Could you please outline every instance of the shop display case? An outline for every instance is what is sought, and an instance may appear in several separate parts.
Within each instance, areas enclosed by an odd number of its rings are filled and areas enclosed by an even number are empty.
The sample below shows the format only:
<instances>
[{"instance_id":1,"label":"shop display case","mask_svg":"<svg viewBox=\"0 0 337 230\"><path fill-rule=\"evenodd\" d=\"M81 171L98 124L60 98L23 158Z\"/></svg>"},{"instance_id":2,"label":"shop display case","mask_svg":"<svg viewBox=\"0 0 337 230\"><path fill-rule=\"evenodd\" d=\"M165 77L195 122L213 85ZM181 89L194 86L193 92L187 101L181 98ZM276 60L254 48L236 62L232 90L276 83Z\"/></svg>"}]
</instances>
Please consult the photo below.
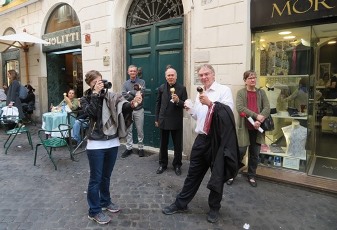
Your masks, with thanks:
<instances>
[{"instance_id":1,"label":"shop display case","mask_svg":"<svg viewBox=\"0 0 337 230\"><path fill-rule=\"evenodd\" d=\"M260 163L271 166L288 168L303 171L305 170L306 156L306 148L305 148L308 132L308 105L309 89L308 85L309 77L308 75L273 75L271 76L260 76L260 86L266 93L270 103L271 111L275 126L275 130L266 132L266 144L261 146Z\"/></svg>"}]
</instances>

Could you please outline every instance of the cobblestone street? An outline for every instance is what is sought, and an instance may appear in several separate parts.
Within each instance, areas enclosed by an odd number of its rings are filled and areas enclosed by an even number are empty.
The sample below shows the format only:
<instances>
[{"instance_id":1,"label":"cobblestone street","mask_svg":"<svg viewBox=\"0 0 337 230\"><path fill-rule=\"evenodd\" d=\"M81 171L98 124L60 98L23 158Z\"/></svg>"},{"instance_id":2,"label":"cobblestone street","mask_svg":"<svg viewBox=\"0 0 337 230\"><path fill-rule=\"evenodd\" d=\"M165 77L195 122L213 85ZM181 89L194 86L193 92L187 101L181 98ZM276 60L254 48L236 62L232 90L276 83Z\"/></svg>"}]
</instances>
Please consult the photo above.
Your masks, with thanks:
<instances>
[{"instance_id":1,"label":"cobblestone street","mask_svg":"<svg viewBox=\"0 0 337 230\"><path fill-rule=\"evenodd\" d=\"M173 202L176 195L182 187L188 168L188 161L184 161L181 177L176 176L171 166L160 176L155 173L158 166L158 153L152 153L146 152L146 157L141 158L134 154L127 158L123 159L119 156L111 180L111 191L113 202L119 204L122 210L118 213L110 214L113 220L107 225L100 226L87 218L88 208L86 198L86 191L89 175L87 158L85 153L78 155L78 162L71 161L68 154L62 150L57 150L54 155L57 160L58 171L56 171L42 147L39 148L37 166L33 166L34 150L30 149L25 135L21 134L17 138L5 156L2 146L0 152L0 229L139 229L226 229L230 230L241 229L249 224L250 229L262 230L273 229L313 229L328 230L337 229L337 197L334 195L264 180L257 180L258 184L257 188L250 187L244 176L240 175L232 186L225 185L219 222L215 224L208 223L205 216L208 211L208 190L206 186L208 174L195 197L189 205L189 209L187 213L168 216L162 214L161 209ZM38 126L29 126L33 139L34 149L38 142L37 135ZM1 127L1 146L5 140L4 131ZM125 148L121 146L119 153L123 152Z\"/></svg>"}]
</instances>

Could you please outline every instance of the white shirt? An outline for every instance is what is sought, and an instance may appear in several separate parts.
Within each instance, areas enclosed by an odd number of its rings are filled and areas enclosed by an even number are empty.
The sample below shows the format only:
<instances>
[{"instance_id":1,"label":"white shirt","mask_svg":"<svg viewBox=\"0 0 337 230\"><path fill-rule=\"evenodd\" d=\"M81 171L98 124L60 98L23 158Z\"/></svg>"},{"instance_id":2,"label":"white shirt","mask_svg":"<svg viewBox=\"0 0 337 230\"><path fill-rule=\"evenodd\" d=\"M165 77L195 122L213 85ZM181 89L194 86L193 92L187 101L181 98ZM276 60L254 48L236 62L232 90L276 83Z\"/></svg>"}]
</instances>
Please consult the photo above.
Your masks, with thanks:
<instances>
[{"instance_id":1,"label":"white shirt","mask_svg":"<svg viewBox=\"0 0 337 230\"><path fill-rule=\"evenodd\" d=\"M2 110L1 117L6 116L19 116L18 108L14 106L10 107L8 106L6 106L1 109Z\"/></svg>"},{"instance_id":2,"label":"white shirt","mask_svg":"<svg viewBox=\"0 0 337 230\"><path fill-rule=\"evenodd\" d=\"M221 103L229 106L232 110L233 111L234 102L233 101L233 97L230 88L224 85L222 85L216 82L214 82L209 89L203 92L203 93L207 95L209 99L213 102L217 101ZM193 107L192 114L191 114L193 118L197 121L196 124L195 132L199 134L206 134L203 130L204 124L208 109L208 105L203 105L200 103L199 96L199 92L196 97L195 103Z\"/></svg>"},{"instance_id":3,"label":"white shirt","mask_svg":"<svg viewBox=\"0 0 337 230\"><path fill-rule=\"evenodd\" d=\"M118 137L108 140L100 140L102 141L94 140L87 140L87 144L86 148L89 150L100 149L106 149L114 147L116 147L120 146L120 142Z\"/></svg>"},{"instance_id":4,"label":"white shirt","mask_svg":"<svg viewBox=\"0 0 337 230\"><path fill-rule=\"evenodd\" d=\"M268 90L268 88L266 87L261 88L264 90L269 101L270 107L270 109L275 109L277 106L277 102L279 97L281 93L281 89L275 88L273 86L273 90ZM271 86L270 88L272 88Z\"/></svg>"}]
</instances>

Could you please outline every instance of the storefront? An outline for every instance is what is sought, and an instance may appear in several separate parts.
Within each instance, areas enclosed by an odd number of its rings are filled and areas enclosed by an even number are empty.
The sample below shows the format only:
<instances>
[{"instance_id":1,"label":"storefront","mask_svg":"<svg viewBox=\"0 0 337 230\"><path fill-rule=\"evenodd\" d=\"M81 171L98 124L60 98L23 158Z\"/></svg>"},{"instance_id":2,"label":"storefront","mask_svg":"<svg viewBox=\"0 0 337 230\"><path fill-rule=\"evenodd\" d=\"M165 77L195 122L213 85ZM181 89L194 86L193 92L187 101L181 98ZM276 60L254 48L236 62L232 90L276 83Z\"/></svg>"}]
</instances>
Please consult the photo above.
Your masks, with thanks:
<instances>
[{"instance_id":1,"label":"storefront","mask_svg":"<svg viewBox=\"0 0 337 230\"><path fill-rule=\"evenodd\" d=\"M337 72L337 18L337 2L332 0L321 1L315 0L311 1L273 0L251 0L252 60L252 68L256 70L259 77L259 86L265 89L270 102L275 124L275 129L266 133L266 140L267 144L262 146L261 151L260 174L270 173L269 169L281 171L285 174L290 173L292 178L297 171L303 178L303 174L332 181L337 179L337 154L335 150L337 146L337 95L335 97Z\"/></svg>"},{"instance_id":2,"label":"storefront","mask_svg":"<svg viewBox=\"0 0 337 230\"><path fill-rule=\"evenodd\" d=\"M47 75L48 101L48 105L52 104L56 105L63 100L63 93L68 92L69 88L75 90L76 97L83 97L83 85L82 62L81 35L80 23L76 13L70 5L66 4L61 4L56 7L49 16L44 34L42 38L51 44L44 45L42 51L46 53Z\"/></svg>"}]
</instances>

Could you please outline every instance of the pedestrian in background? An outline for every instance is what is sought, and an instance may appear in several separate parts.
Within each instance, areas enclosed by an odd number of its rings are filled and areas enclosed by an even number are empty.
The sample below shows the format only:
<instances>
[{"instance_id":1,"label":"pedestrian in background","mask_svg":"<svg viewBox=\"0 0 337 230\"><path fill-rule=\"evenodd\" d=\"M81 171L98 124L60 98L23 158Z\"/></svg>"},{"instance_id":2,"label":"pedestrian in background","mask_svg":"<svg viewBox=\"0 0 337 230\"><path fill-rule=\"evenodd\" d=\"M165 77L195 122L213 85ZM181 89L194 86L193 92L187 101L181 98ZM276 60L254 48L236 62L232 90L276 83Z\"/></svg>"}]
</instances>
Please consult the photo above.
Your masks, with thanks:
<instances>
[{"instance_id":1,"label":"pedestrian in background","mask_svg":"<svg viewBox=\"0 0 337 230\"><path fill-rule=\"evenodd\" d=\"M220 84L215 81L215 72L213 67L208 64L204 64L197 69L198 75L203 87L197 94L194 106L189 105L185 102L186 109L196 121L196 125L195 132L198 134L192 147L189 170L182 189L176 198L175 202L168 206L163 208L162 212L167 215L186 211L188 203L191 201L197 192L204 177L209 168L211 168L211 177L207 186L210 190L208 201L210 209L207 216L209 222L214 223L218 221L223 191L223 186L226 180L236 175L239 167L239 153L233 111L233 98L230 88ZM224 153L227 159L231 159L231 163L224 160Z\"/></svg>"},{"instance_id":2,"label":"pedestrian in background","mask_svg":"<svg viewBox=\"0 0 337 230\"><path fill-rule=\"evenodd\" d=\"M5 107L6 105L7 95L6 97L5 90L1 88L0 89L0 108Z\"/></svg>"},{"instance_id":3,"label":"pedestrian in background","mask_svg":"<svg viewBox=\"0 0 337 230\"><path fill-rule=\"evenodd\" d=\"M27 117L30 121L31 119L31 114L32 116L34 109L35 111L35 93L34 95L35 89L29 84L28 84L24 86L27 88L28 92L27 97L25 99L21 99L22 107L23 111L26 115L26 119Z\"/></svg>"},{"instance_id":4,"label":"pedestrian in background","mask_svg":"<svg viewBox=\"0 0 337 230\"><path fill-rule=\"evenodd\" d=\"M251 186L255 187L257 186L256 177L256 171L258 164L258 157L260 153L261 145L265 143L264 136L264 132L260 133L258 129L265 119L270 113L270 107L268 99L265 91L260 89L256 88L257 77L255 72L251 70L244 72L243 77L245 87L241 89L237 92L236 103L236 109L239 114L244 113L247 117L251 117L254 121L254 125L248 122L246 118L242 116L239 116L238 121L238 143L239 141L241 160L242 160L248 148L248 181ZM233 183L233 179L229 179L227 183L229 185Z\"/></svg>"},{"instance_id":5,"label":"pedestrian in background","mask_svg":"<svg viewBox=\"0 0 337 230\"><path fill-rule=\"evenodd\" d=\"M123 85L122 94L127 101L131 101L138 95L143 96L145 91L145 81L137 77L138 73L138 68L134 65L129 65L128 70L129 80L125 81ZM144 123L144 112L143 103L139 103L133 111L132 114L134 123L137 131L138 143L138 153L139 157L144 157L144 144L143 146L144 133L143 129ZM133 150L133 137L132 133L133 127L132 123L128 130L128 133L125 153L124 151L120 157L125 158L132 154Z\"/></svg>"},{"instance_id":6,"label":"pedestrian in background","mask_svg":"<svg viewBox=\"0 0 337 230\"><path fill-rule=\"evenodd\" d=\"M101 73L95 70L91 70L85 74L85 82L91 87L85 92L85 96L81 98L81 105L84 111L88 115L90 122L86 149L90 168L90 176L88 185L87 198L89 209L88 218L100 224L106 224L112 219L101 210L105 210L114 213L120 210L117 204L111 202L110 190L110 178L115 164L120 143L119 138L125 137L127 128L131 123L131 115L136 103L142 103L142 97L136 96L130 103L126 101L122 95L108 91L104 86Z\"/></svg>"},{"instance_id":7,"label":"pedestrian in background","mask_svg":"<svg viewBox=\"0 0 337 230\"><path fill-rule=\"evenodd\" d=\"M186 87L178 83L177 82L177 74L176 70L169 66L165 72L166 83L162 84L158 89L158 94L156 103L155 118L155 126L160 128L160 142L159 163L159 167L156 172L157 174L161 174L167 169L168 161L168 151L169 137L171 133L171 135L174 147L174 158L172 164L176 175L181 175L182 157L183 129L183 116L184 102L187 98L187 94Z\"/></svg>"},{"instance_id":8,"label":"pedestrian in background","mask_svg":"<svg viewBox=\"0 0 337 230\"><path fill-rule=\"evenodd\" d=\"M14 70L8 70L7 75L7 76L9 80L9 85L7 91L7 98L6 105L12 104L10 105L17 107L19 113L19 117L22 118L24 117L21 101L19 96L20 88L20 83L18 80L19 77L17 72Z\"/></svg>"}]
</instances>

